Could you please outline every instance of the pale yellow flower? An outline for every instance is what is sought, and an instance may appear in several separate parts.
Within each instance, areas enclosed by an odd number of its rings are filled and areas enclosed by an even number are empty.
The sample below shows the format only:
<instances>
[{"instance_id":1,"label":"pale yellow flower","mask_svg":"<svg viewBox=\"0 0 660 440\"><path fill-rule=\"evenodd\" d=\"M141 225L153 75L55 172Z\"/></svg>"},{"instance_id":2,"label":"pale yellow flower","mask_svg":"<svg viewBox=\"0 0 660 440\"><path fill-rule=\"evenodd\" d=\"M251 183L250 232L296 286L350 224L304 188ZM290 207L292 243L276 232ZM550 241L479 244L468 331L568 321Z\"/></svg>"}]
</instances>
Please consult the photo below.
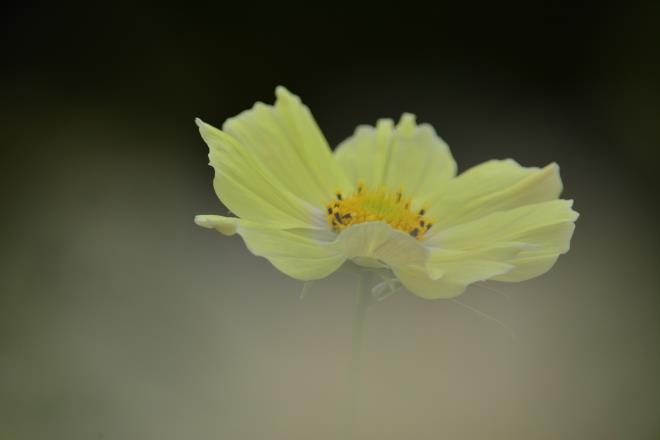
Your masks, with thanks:
<instances>
[{"instance_id":1,"label":"pale yellow flower","mask_svg":"<svg viewBox=\"0 0 660 440\"><path fill-rule=\"evenodd\" d=\"M512 160L492 160L473 167L456 177L456 165L447 145L428 124L417 125L413 114L404 114L396 125L391 119L380 119L375 126L359 126L353 135L338 146L333 153L309 110L298 97L278 86L274 106L258 103L251 109L227 120L220 131L198 119L200 133L210 149L210 164L215 170L214 188L219 198L236 217L201 215L194 218L197 224L230 235L239 233L252 253L266 258L280 271L298 280L314 280L328 276L349 260L361 266L388 269L410 291L424 298L448 298L461 294L469 284L490 279L509 282L526 280L548 271L560 255L568 250L577 214L572 208L572 201L559 199L562 187L558 166L553 163L543 168L523 167Z\"/></svg>"}]
</instances>

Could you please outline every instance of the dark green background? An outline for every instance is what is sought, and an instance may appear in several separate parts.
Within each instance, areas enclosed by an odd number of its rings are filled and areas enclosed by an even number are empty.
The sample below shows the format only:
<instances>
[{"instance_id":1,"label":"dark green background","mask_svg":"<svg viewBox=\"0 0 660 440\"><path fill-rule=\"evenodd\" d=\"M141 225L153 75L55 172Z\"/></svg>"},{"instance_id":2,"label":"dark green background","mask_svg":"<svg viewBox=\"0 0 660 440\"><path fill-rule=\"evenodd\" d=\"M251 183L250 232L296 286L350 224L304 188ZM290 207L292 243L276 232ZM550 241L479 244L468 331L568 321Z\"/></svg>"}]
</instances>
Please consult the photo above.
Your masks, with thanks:
<instances>
[{"instance_id":1,"label":"dark green background","mask_svg":"<svg viewBox=\"0 0 660 440\"><path fill-rule=\"evenodd\" d=\"M451 147L461 171L486 159L513 157L526 166L560 163L567 198L574 198L580 217L570 251L549 274L523 284L491 284L509 298L476 286L459 299L501 320L516 331L518 337L452 301L423 301L411 295L397 295L373 309L367 326L364 385L359 404L359 433L364 439L653 439L660 435L660 387L657 170L660 139L660 8L622 3L594 7L545 3L518 5L446 4L428 10L411 2L373 6L322 4L230 7L217 2L214 7L188 4L185 8L77 7L8 8L2 15L1 126L2 132L0 246L0 439L336 439L345 397L354 276L343 272L316 284L306 301L297 300L301 284L283 276L262 259L251 256L238 238L225 238L192 224L195 213L226 213L213 194L205 148L192 121L197 115L217 125L260 100L272 103L274 86L281 84L303 97L333 146L349 135L355 126L410 111L432 125Z\"/></svg>"}]
</instances>

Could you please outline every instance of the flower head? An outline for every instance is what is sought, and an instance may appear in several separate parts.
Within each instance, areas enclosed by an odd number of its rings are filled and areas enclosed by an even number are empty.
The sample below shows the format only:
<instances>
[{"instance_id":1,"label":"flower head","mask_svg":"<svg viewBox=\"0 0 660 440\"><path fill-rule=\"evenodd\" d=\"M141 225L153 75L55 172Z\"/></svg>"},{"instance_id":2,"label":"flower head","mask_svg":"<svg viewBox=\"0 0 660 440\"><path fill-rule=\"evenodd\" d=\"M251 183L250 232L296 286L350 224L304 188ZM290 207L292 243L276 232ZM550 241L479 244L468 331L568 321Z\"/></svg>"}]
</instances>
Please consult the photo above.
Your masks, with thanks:
<instances>
[{"instance_id":1,"label":"flower head","mask_svg":"<svg viewBox=\"0 0 660 440\"><path fill-rule=\"evenodd\" d=\"M299 280L320 279L332 273L349 260L359 265L390 270L408 290L424 298L449 298L462 293L468 284L489 279L512 282L525 280L543 274L554 265L559 255L567 251L578 214L572 210L572 201L559 199L562 187L558 166L554 163L542 168L525 168L512 160L492 160L476 166L456 176L456 165L448 147L428 124L417 125L414 115L405 113L396 124L390 119L379 120L375 126L359 126L352 137L340 144L333 153L307 107L284 87L278 87L274 106L257 103L253 108L227 120L220 131L197 118L201 135L209 147L210 164L215 169L214 188L219 198L237 217L202 215L195 217L197 225L218 230L225 235L240 234L251 252L266 258L280 271Z\"/></svg>"}]
</instances>

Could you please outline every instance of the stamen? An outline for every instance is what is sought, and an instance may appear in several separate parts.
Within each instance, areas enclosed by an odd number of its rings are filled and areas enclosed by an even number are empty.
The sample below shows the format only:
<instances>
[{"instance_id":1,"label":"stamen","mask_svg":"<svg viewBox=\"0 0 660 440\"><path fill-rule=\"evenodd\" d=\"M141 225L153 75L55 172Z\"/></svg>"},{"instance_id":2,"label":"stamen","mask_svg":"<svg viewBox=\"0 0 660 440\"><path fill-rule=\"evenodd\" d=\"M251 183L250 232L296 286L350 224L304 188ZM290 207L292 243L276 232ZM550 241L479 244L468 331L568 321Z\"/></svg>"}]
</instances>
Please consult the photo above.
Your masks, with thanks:
<instances>
[{"instance_id":1,"label":"stamen","mask_svg":"<svg viewBox=\"0 0 660 440\"><path fill-rule=\"evenodd\" d=\"M377 221L385 222L395 228L403 231L417 239L421 239L430 228L431 224L425 216L429 207L425 206L416 212L411 210L412 198L404 196L403 189L399 188L396 192L390 193L384 186L371 190L365 186L364 181L359 181L354 192L350 195L344 197L340 191L336 191L336 197L327 206L327 220L332 226L335 231L340 231L354 224Z\"/></svg>"}]
</instances>

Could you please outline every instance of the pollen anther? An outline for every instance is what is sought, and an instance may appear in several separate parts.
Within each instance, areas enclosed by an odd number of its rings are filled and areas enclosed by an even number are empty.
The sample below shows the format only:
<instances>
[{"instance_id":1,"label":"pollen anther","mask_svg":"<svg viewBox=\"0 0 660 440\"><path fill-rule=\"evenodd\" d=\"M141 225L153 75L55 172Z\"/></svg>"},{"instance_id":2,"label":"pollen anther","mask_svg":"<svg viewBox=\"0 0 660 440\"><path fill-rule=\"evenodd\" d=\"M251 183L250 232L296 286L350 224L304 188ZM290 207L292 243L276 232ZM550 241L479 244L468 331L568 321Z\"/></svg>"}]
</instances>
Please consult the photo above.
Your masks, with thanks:
<instances>
[{"instance_id":1,"label":"pollen anther","mask_svg":"<svg viewBox=\"0 0 660 440\"><path fill-rule=\"evenodd\" d=\"M397 229L401 230L420 240L433 225L426 216L428 206L416 211L411 210L412 199L404 196L403 190L399 189L395 192L390 192L384 187L373 189L368 189L361 180L357 183L355 191L351 195L343 196L338 190L335 198L327 204L327 221L335 231L340 231L354 224L376 221L382 221Z\"/></svg>"}]
</instances>

